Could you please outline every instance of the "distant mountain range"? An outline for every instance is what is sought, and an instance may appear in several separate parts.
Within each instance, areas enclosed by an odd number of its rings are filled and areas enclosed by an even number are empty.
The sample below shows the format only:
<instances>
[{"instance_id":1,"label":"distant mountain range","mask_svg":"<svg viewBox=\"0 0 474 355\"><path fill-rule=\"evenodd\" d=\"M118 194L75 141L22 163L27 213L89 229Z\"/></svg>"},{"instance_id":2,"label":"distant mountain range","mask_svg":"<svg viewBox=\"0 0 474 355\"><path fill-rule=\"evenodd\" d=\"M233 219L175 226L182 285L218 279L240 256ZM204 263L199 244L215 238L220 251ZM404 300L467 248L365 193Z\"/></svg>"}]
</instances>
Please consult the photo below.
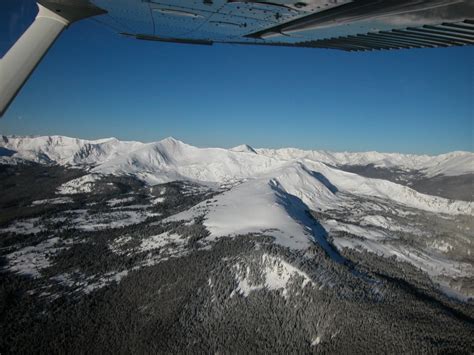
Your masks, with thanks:
<instances>
[{"instance_id":1,"label":"distant mountain range","mask_svg":"<svg viewBox=\"0 0 474 355\"><path fill-rule=\"evenodd\" d=\"M195 152L218 154L214 157L219 158L224 155L231 156L235 153L251 153L280 161L305 160L325 163L336 167L351 165L363 166L370 165L381 168L395 168L407 171L416 170L429 177L438 175L453 176L474 173L474 153L461 151L433 156L408 154L368 152L355 153L347 152L334 152L314 150L304 150L293 148L271 149L256 149L244 144L228 150L216 148L196 148L170 137L157 142L145 143L130 141L121 141L115 138L109 138L94 140L88 140L58 136L23 137L11 136L1 136L0 143L0 156L4 162L6 156L16 159L22 159L42 163L55 163L61 165L83 165L96 166L106 163L119 164L119 160L125 160L139 155L146 159L151 159L147 163L158 164L166 164L166 156L173 158L177 161L181 158L203 159ZM188 157L184 156L187 152L192 154ZM250 161L253 163L252 158L245 158ZM160 154L164 160L159 159ZM159 160L154 160L154 155Z\"/></svg>"},{"instance_id":2,"label":"distant mountain range","mask_svg":"<svg viewBox=\"0 0 474 355\"><path fill-rule=\"evenodd\" d=\"M369 166L379 169L392 169L420 177L429 178L437 176L455 176L472 174L474 166L474 154L469 152L456 152L435 156L369 152L363 153L338 153L323 151L307 151L291 148L274 150L270 149L255 149L247 145L238 146L232 149L210 148L197 148L170 137L158 142L148 143L125 141L109 138L92 141L60 136L30 137L14 137L2 136L0 141L2 163L14 163L23 161L85 168L93 176L108 175L132 175L149 184L163 183L178 180L188 180L201 183L220 184L238 183L244 180L273 181L279 177L293 175L285 185L286 189L292 191L313 209L328 208L336 199L335 191L342 191L358 195L383 198L412 207L434 212L449 213L467 213L471 211L471 203L458 201L454 201L419 193L405 186L382 179L372 179L345 171L348 167ZM94 178L89 177L78 181L89 181Z\"/></svg>"},{"instance_id":3,"label":"distant mountain range","mask_svg":"<svg viewBox=\"0 0 474 355\"><path fill-rule=\"evenodd\" d=\"M381 168L395 168L403 170L416 170L428 177L440 175L451 176L474 173L474 153L459 151L434 156L392 153L366 152L337 152L306 150L293 148L271 149L256 149L245 144L228 150L216 148L197 148L170 137L160 141L151 143L144 143L132 141L121 141L115 138L110 138L95 140L86 140L61 136L19 137L15 136L0 136L0 147L4 148L0 152L0 156L4 162L7 156L14 159L22 159L42 163L53 163L65 165L96 166L106 164L110 166L123 164L127 160L136 165L143 163L145 167L157 167L165 165L172 161L185 164L193 160L201 162L224 158L232 160L237 156L233 153L250 153L260 156L256 158L247 156L228 165L244 165L246 160L250 164L259 162L257 170L264 171L282 161L305 160L324 163L336 167L351 165L356 166L372 165ZM216 177L208 177L202 176L203 180L215 181ZM243 173L237 175L247 175Z\"/></svg>"},{"instance_id":4,"label":"distant mountain range","mask_svg":"<svg viewBox=\"0 0 474 355\"><path fill-rule=\"evenodd\" d=\"M453 282L472 275L473 269L470 259L470 241L464 237L470 232L473 210L472 194L474 154L469 152L456 152L435 156L369 152L361 153L338 153L323 151L306 151L292 148L280 149L256 149L245 144L231 149L194 147L173 138L167 138L158 142L148 143L122 141L112 138L91 141L59 136L35 137L12 137L2 136L0 142L1 163L6 164L19 164L26 162L53 164L84 170L84 175L62 184L57 190L58 195L92 194L97 183L109 176L133 177L150 186L179 180L204 185L218 192L216 196L171 217L168 221L190 221L203 216L203 224L210 233L209 241L226 236L270 232L278 245L304 251L316 240L335 261L343 262L338 252L345 248L369 251L384 256L394 256L423 270L438 282L471 297L473 290L463 281L457 287ZM464 192L463 199L442 197L451 192L443 188L451 184Z\"/></svg>"}]
</instances>

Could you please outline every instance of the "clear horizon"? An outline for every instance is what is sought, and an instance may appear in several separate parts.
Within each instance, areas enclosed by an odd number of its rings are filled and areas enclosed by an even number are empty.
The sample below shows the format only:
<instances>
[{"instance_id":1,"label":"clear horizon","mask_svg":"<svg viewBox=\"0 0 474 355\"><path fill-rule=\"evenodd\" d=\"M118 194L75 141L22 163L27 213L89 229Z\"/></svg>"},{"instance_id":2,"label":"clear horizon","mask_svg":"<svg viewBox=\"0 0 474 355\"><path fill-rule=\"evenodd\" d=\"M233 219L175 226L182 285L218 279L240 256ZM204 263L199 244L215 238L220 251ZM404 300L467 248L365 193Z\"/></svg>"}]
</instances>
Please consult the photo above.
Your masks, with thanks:
<instances>
[{"instance_id":1,"label":"clear horizon","mask_svg":"<svg viewBox=\"0 0 474 355\"><path fill-rule=\"evenodd\" d=\"M91 139L114 136L121 140L156 141L171 136L192 145L229 148L242 144L259 147L361 152L372 151L435 155L455 151L473 151L473 76L474 48L470 47L351 53L328 50L219 45L212 48L140 41L124 38L91 19L72 25L55 44L0 123L0 135L61 135ZM2 56L27 27L36 14L34 2L29 0L5 0L5 11L0 14L0 56Z\"/></svg>"}]
</instances>

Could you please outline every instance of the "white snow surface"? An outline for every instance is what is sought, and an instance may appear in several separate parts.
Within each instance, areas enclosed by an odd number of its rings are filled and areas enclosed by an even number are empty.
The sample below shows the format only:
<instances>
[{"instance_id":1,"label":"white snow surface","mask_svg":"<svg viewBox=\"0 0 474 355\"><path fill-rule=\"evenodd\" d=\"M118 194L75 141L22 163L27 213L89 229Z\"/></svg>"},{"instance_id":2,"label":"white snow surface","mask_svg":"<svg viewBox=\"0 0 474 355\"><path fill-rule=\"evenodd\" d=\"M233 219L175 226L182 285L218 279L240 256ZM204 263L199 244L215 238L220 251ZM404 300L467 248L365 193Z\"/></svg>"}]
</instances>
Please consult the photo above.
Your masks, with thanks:
<instances>
[{"instance_id":1,"label":"white snow surface","mask_svg":"<svg viewBox=\"0 0 474 355\"><path fill-rule=\"evenodd\" d=\"M196 214L200 207L208 209L205 223L213 237L275 230L286 238L277 238L283 245L303 248L316 233L309 231L304 221L305 210L324 211L346 205L346 194L386 200L405 206L435 213L472 215L472 202L456 201L419 193L408 187L384 180L367 178L332 167L328 165L374 163L378 165L408 167L452 174L470 170L473 153L457 152L434 157L370 152L366 153L336 153L290 149L271 150L267 149L255 149L244 145L230 150L217 148L198 148L170 138L154 143L122 142L112 138L94 141L88 141L64 137L2 137L0 143L7 149L16 151L23 157L29 157L36 161L43 159L61 164L92 165L91 173L63 184L57 191L61 194L70 194L92 192L96 181L108 174L135 176L150 184L178 180L185 180L220 186L231 186L230 190L217 196L215 204L201 204L191 212Z\"/></svg>"},{"instance_id":2,"label":"white snow surface","mask_svg":"<svg viewBox=\"0 0 474 355\"><path fill-rule=\"evenodd\" d=\"M134 198L133 196L129 196L129 197L111 199L107 201L107 204L112 207L126 203L131 202L135 199Z\"/></svg>"},{"instance_id":3,"label":"white snow surface","mask_svg":"<svg viewBox=\"0 0 474 355\"><path fill-rule=\"evenodd\" d=\"M472 203L452 200L421 194L408 187L384 180L367 178L340 170L330 166L345 164L374 164L378 166L394 166L410 169L424 169L427 174L435 175L440 173L450 175L472 171L474 153L458 152L441 155L435 157L371 152L363 153L334 153L322 151L305 151L291 148L275 150L267 149L254 149L245 145L228 150L219 148L197 148L172 138L153 143L123 142L113 138L90 141L57 136L47 137L7 137L3 136L0 145L9 150L17 151L16 155L36 161L53 161L60 164L91 167L91 173L63 184L58 191L61 195L91 192L96 181L105 175L133 175L150 184L181 180L185 180L211 184L238 184L244 182L234 193L236 197L240 194L238 210L242 210L244 205L256 205L253 188L264 197L262 190L270 180L281 185L284 191L299 198L311 209L320 210L337 207L341 194L346 193L389 200L410 207L437 213L472 215ZM268 198L259 200L260 211L269 205ZM213 229L218 230L223 224L218 222ZM249 230L248 224L241 226L240 230ZM274 220L269 221L265 226L274 225Z\"/></svg>"},{"instance_id":4,"label":"white snow surface","mask_svg":"<svg viewBox=\"0 0 474 355\"><path fill-rule=\"evenodd\" d=\"M311 279L307 274L281 259L264 253L259 261L258 270L262 275L262 283L253 283L250 279L251 268L240 263L234 264L235 276L238 285L236 292L246 298L251 292L262 289L273 290L281 290L284 298L288 297L288 289L292 280L296 280L298 277L301 282L299 286L303 288L308 285L315 286Z\"/></svg>"},{"instance_id":5,"label":"white snow surface","mask_svg":"<svg viewBox=\"0 0 474 355\"><path fill-rule=\"evenodd\" d=\"M238 152L244 152L248 153L257 154L257 153L254 148L246 144L241 144L243 145L240 145L230 149L231 151Z\"/></svg>"},{"instance_id":6,"label":"white snow surface","mask_svg":"<svg viewBox=\"0 0 474 355\"><path fill-rule=\"evenodd\" d=\"M115 138L110 138L95 140L86 140L61 136L42 136L34 137L0 136L0 147L15 153L11 157L3 156L1 162L16 161L20 159L43 163L55 163L61 165L84 166L98 166L106 164L106 170L116 171L117 166L140 169L146 171L156 172L158 166L171 167L179 164L184 176L188 178L195 164L202 165L209 162L214 163L208 170L231 165L235 163L243 163L247 166L258 163L260 169L252 169L249 173L274 166L275 161L309 160L328 164L332 166L349 165L364 165L373 164L377 167L394 167L406 170L421 170L428 176L442 175L453 176L470 173L474 173L474 153L459 151L435 156L393 153L365 152L334 152L319 150L304 150L293 148L271 149L256 149L244 144L231 149L207 148L196 148L170 137L158 142L146 143L131 141L121 141ZM194 177L198 180L215 181L217 177L224 178L226 173L207 172ZM236 177L236 170L226 169L232 179ZM223 164L217 164L218 158L224 158ZM253 153L242 156L235 153ZM169 171L171 178L176 175Z\"/></svg>"},{"instance_id":7,"label":"white snow surface","mask_svg":"<svg viewBox=\"0 0 474 355\"><path fill-rule=\"evenodd\" d=\"M120 141L115 138L110 138L95 140L86 140L61 136L35 136L29 137L5 136L1 136L0 141L0 147L16 152L13 157L40 163L56 163L60 165L97 165L116 156L120 156L143 145L143 143L137 142Z\"/></svg>"},{"instance_id":8,"label":"white snow surface","mask_svg":"<svg viewBox=\"0 0 474 355\"><path fill-rule=\"evenodd\" d=\"M445 199L421 194L409 188L385 180L371 179L345 172L329 166L348 164L352 165L373 163L377 166L382 166L424 170L429 175L445 174L452 175L473 172L474 154L466 152L456 152L436 156L393 154L372 152L362 153L334 153L322 151L305 151L291 148L275 150L267 149L254 149L245 145L230 150L218 148L197 148L172 138L153 143L125 142L112 138L90 141L58 136L44 137L1 137L0 146L16 152L13 157L18 156L35 161L52 162L65 165L92 166L91 174L71 181L61 186L58 192L62 194L72 194L92 191L94 182L104 175L110 174L121 175L133 175L151 184L176 180L188 180L200 182L225 184L264 178L269 180L275 175L282 174L282 169L297 163L310 174L317 174L316 178L308 180L298 178L298 174L287 175L288 180L284 187L287 192L301 198L310 208L323 209L329 199L333 208L335 193L331 195L321 188L321 181L336 191L391 200L407 206L438 213L459 214L472 214L472 203Z\"/></svg>"},{"instance_id":9,"label":"white snow surface","mask_svg":"<svg viewBox=\"0 0 474 355\"><path fill-rule=\"evenodd\" d=\"M155 143L123 142L113 138L91 141L57 136L49 137L9 137L1 136L0 147L17 152L10 157L2 157L2 162L11 158L16 162L21 159L42 163L50 163L88 168L89 174L65 183L57 191L64 195L92 192L97 181L108 174L134 176L151 185L176 180L192 181L213 187L228 188L228 190L166 220L190 220L204 214L204 224L210 233L208 241L223 237L251 233L260 233L273 236L277 244L296 249L305 249L317 240L330 255L331 250L320 229L307 214L308 210L318 211L339 210L352 206L353 197L360 196L373 202L384 201L395 207L400 206L441 214L473 216L473 202L451 200L419 193L408 187L380 179L371 179L337 169L341 165L368 165L423 171L427 176L464 174L473 172L474 153L456 152L436 156L393 154L372 152L362 153L336 153L321 151L305 151L297 149L254 149L245 145L231 149L211 148L198 148L170 138ZM327 231L344 231L363 236L363 240L336 238L335 246L367 249L386 256L395 255L402 260L412 262L431 275L465 275L468 267L426 254L396 248L380 242L391 238L385 231L397 231L390 220L382 216L366 216L359 225L328 220L322 223ZM75 225L84 230L113 228L145 221L150 214L142 211L112 211L106 216L76 215ZM35 233L42 229L32 219L10 225L4 232ZM172 235L161 235L147 239L141 247L145 251L163 247L176 238ZM127 201L110 200L110 206ZM163 198L157 198L154 203L161 203ZM378 232L376 227L384 228Z\"/></svg>"},{"instance_id":10,"label":"white snow surface","mask_svg":"<svg viewBox=\"0 0 474 355\"><path fill-rule=\"evenodd\" d=\"M184 220L189 221L197 216L205 214L206 218L204 224L210 233L209 239L213 239L226 236L253 233L271 234L275 238L275 242L283 246L298 249L306 249L313 241L318 232L308 227L307 208L333 208L344 200L332 192L300 163L287 163L281 168L254 179L250 179L231 189L212 198L212 203L205 201L184 212L167 219L170 220Z\"/></svg>"},{"instance_id":11,"label":"white snow surface","mask_svg":"<svg viewBox=\"0 0 474 355\"><path fill-rule=\"evenodd\" d=\"M35 246L28 246L5 256L8 263L7 267L10 271L18 273L32 276L36 278L40 276L40 270L50 266L49 257L55 254L60 248L53 247L59 242L58 236L41 242Z\"/></svg>"},{"instance_id":12,"label":"white snow surface","mask_svg":"<svg viewBox=\"0 0 474 355\"><path fill-rule=\"evenodd\" d=\"M456 152L434 157L370 152L366 153L333 153L321 151L306 151L295 149L255 149L244 145L230 150L217 148L198 148L170 138L154 143L123 142L113 138L91 141L57 136L47 137L2 137L0 144L4 148L17 152L22 158L68 165L92 165L91 173L63 184L58 191L61 195L92 192L96 181L108 174L135 176L151 184L176 180L185 180L211 184L234 186L229 191L218 196L214 208L210 208L205 224L214 236L247 233L269 229L275 229L294 237L290 245L305 245L308 241L308 232L301 222L303 211L307 209L318 210L336 209L345 203L345 194L388 200L409 207L437 213L472 215L472 202L455 201L419 193L408 187L384 180L367 178L332 167L328 165L373 163L377 165L424 169L430 173L454 174L472 170L472 153ZM285 238L286 245L289 239Z\"/></svg>"},{"instance_id":13,"label":"white snow surface","mask_svg":"<svg viewBox=\"0 0 474 355\"><path fill-rule=\"evenodd\" d=\"M443 276L454 278L465 277L471 277L474 273L474 265L464 262L457 262L449 259L440 254L436 255L428 253L424 251L411 248L407 246L392 244L382 243L372 240L362 238L360 239L350 239L337 236L334 240L334 244L340 249L345 247L355 249L364 249L379 255L387 257L396 256L398 261L404 261L414 265L431 276L434 280L438 280L438 277Z\"/></svg>"},{"instance_id":14,"label":"white snow surface","mask_svg":"<svg viewBox=\"0 0 474 355\"><path fill-rule=\"evenodd\" d=\"M64 204L71 203L74 201L69 197L60 197L56 198L50 199L37 200L33 201L32 204L34 206L40 205L59 204Z\"/></svg>"},{"instance_id":15,"label":"white snow surface","mask_svg":"<svg viewBox=\"0 0 474 355\"><path fill-rule=\"evenodd\" d=\"M189 180L203 182L226 182L239 180L255 176L286 164L283 161L255 154L246 154L218 148L199 148L183 143L170 137L159 142L146 144L140 148L126 155L111 159L92 170L95 172L105 174L133 174L150 183L166 182L176 180Z\"/></svg>"},{"instance_id":16,"label":"white snow surface","mask_svg":"<svg viewBox=\"0 0 474 355\"><path fill-rule=\"evenodd\" d=\"M101 176L97 174L89 174L69 181L63 184L59 187L57 192L60 194L67 195L83 193L89 193L93 191L93 188L96 181L100 180Z\"/></svg>"},{"instance_id":17,"label":"white snow surface","mask_svg":"<svg viewBox=\"0 0 474 355\"><path fill-rule=\"evenodd\" d=\"M359 175L332 168L323 163L317 162L306 161L304 162L310 170L320 173L339 191L345 192L367 197L375 197L393 201L406 206L436 213L457 214L461 214L472 215L473 202L452 200L420 193L406 186L400 185L386 180L366 178Z\"/></svg>"},{"instance_id":18,"label":"white snow surface","mask_svg":"<svg viewBox=\"0 0 474 355\"><path fill-rule=\"evenodd\" d=\"M474 173L474 153L470 152L458 151L435 156L393 153L365 152L340 152L320 151L304 150L293 148L284 148L280 149L256 149L255 151L259 154L278 159L287 160L298 160L305 159L328 164L332 166L351 165L358 165L363 166L372 164L376 167L393 168L398 168L404 170L420 170L425 173L427 177L432 177L438 175L454 176L472 173Z\"/></svg>"},{"instance_id":19,"label":"white snow surface","mask_svg":"<svg viewBox=\"0 0 474 355\"><path fill-rule=\"evenodd\" d=\"M8 227L0 229L0 233L6 233L10 232L18 234L33 234L41 232L45 229L40 222L40 218L31 218L29 219L23 219L17 220L10 224Z\"/></svg>"}]
</instances>

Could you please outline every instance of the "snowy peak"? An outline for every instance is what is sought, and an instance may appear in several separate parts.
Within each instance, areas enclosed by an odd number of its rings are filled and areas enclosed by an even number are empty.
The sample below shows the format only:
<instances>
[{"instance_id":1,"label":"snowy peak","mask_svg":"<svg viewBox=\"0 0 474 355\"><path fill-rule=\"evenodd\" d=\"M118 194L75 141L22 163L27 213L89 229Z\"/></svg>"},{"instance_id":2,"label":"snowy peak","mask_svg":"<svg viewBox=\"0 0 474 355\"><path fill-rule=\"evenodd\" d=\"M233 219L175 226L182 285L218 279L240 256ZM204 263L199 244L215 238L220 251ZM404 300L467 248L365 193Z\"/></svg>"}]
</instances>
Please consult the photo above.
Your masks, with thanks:
<instances>
[{"instance_id":1,"label":"snowy peak","mask_svg":"<svg viewBox=\"0 0 474 355\"><path fill-rule=\"evenodd\" d=\"M14 152L13 157L17 159L22 159L39 163L66 165L98 165L109 159L118 155L123 155L144 144L139 142L133 142L121 141L115 138L110 138L94 140L86 140L61 136L18 137L14 136L9 137L3 136L0 146L5 149Z\"/></svg>"},{"instance_id":2,"label":"snowy peak","mask_svg":"<svg viewBox=\"0 0 474 355\"><path fill-rule=\"evenodd\" d=\"M204 182L221 183L254 177L286 164L286 162L255 154L247 154L219 148L197 148L172 138L168 138L156 143L144 144L137 149L126 154L107 161L95 168L94 172L105 174L139 174L149 183L157 183L175 180L188 180Z\"/></svg>"},{"instance_id":3,"label":"snowy peak","mask_svg":"<svg viewBox=\"0 0 474 355\"><path fill-rule=\"evenodd\" d=\"M230 149L232 151L237 152L241 152L257 154L257 152L250 146L246 144L243 144Z\"/></svg>"},{"instance_id":4,"label":"snowy peak","mask_svg":"<svg viewBox=\"0 0 474 355\"><path fill-rule=\"evenodd\" d=\"M393 153L365 152L337 152L304 150L293 148L284 148L280 149L256 149L257 153L263 155L284 160L308 160L316 162L322 162L334 166L363 166L370 165L381 168L395 168L408 171L413 170L419 171L423 173L428 177L432 177L437 175L454 176L474 173L474 153L459 151L435 156Z\"/></svg>"},{"instance_id":5,"label":"snowy peak","mask_svg":"<svg viewBox=\"0 0 474 355\"><path fill-rule=\"evenodd\" d=\"M65 164L70 157L71 157L86 144L87 141L74 138L59 136L48 136L44 137L3 137L3 147L15 152L15 157L41 163L52 163Z\"/></svg>"},{"instance_id":6,"label":"snowy peak","mask_svg":"<svg viewBox=\"0 0 474 355\"><path fill-rule=\"evenodd\" d=\"M217 184L237 183L247 180L256 180L265 179L266 183L272 182L274 190L279 189L298 198L311 209L333 208L340 192L395 201L403 205L439 213L472 214L472 204L459 201L452 201L416 192L408 187L384 180L372 179L345 172L335 167L346 164L362 164L375 163L382 166L415 167L430 174L460 174L472 171L473 153L457 152L434 157L371 152L367 153L334 153L322 151L305 151L297 149L287 149L275 150L264 149L256 150L246 145L240 146L230 150L218 148L197 148L170 137L154 143L129 142L110 139L91 141L59 136L49 137L3 137L0 146L4 153L1 161L18 158L43 163L53 163L61 165L91 168L90 173L102 175L132 175L149 184L154 184L178 180L188 180L198 182Z\"/></svg>"},{"instance_id":7,"label":"snowy peak","mask_svg":"<svg viewBox=\"0 0 474 355\"><path fill-rule=\"evenodd\" d=\"M472 170L473 153L456 152L433 157L372 152L362 153L338 153L319 151L254 149L245 144L231 149L194 147L171 137L153 143L125 142L114 139L90 141L64 137L2 137L0 144L0 161L19 158L35 161L86 168L87 174L64 183L55 192L66 196L48 201L63 201L78 194L82 197L100 190L112 175L132 177L151 185L180 180L198 183L213 196L175 215L167 216L164 221L184 221L190 226L199 216L209 234L200 241L207 243L220 238L239 235L268 235L279 245L304 252L317 242L334 261L344 264L344 257L337 251L346 247L365 250L399 258L412 264L441 281L446 277L461 278L472 275L472 271L462 263L450 258L451 248L459 248L455 238L469 234L470 228L461 229L473 216L473 202L449 199L420 193L409 187L383 179L375 179L342 170L342 165L371 164L378 166L414 169L432 174L461 173ZM236 273L239 294L246 295L257 288L281 290L284 296L290 279L300 280L302 288L309 282L305 276L279 261L264 256L261 267L265 276L256 284L250 285L247 271ZM438 220L443 220L448 226L438 234ZM449 235L447 240L432 240L439 235ZM108 203L110 210L116 209L111 199ZM404 244L408 235L412 237L410 244ZM328 235L332 237L334 242L329 242Z\"/></svg>"},{"instance_id":8,"label":"snowy peak","mask_svg":"<svg viewBox=\"0 0 474 355\"><path fill-rule=\"evenodd\" d=\"M170 137L165 138L157 142L155 142L164 146L175 147L184 145L185 146L189 146L189 145L175 138L170 136Z\"/></svg>"},{"instance_id":9,"label":"snowy peak","mask_svg":"<svg viewBox=\"0 0 474 355\"><path fill-rule=\"evenodd\" d=\"M241 183L229 190L214 197L212 203L206 201L197 205L190 210L174 216L170 220L187 220L206 211L206 220L204 224L211 234L211 238L218 238L230 235L244 235L248 233L256 233L267 230L272 230L272 234L275 238L275 242L283 246L298 249L305 249L312 243L313 233L304 227L311 225L307 213L308 205L313 206L318 203L330 206L330 199L337 200L339 199L322 183L307 171L300 163L290 163L277 169L272 173L265 174Z\"/></svg>"},{"instance_id":10,"label":"snowy peak","mask_svg":"<svg viewBox=\"0 0 474 355\"><path fill-rule=\"evenodd\" d=\"M144 149L151 146L154 147L155 150L167 155L171 158L185 154L190 153L198 148L185 143L172 137L168 137L155 143L150 143L144 146Z\"/></svg>"},{"instance_id":11,"label":"snowy peak","mask_svg":"<svg viewBox=\"0 0 474 355\"><path fill-rule=\"evenodd\" d=\"M474 153L468 152L454 152L436 156L370 152L353 153L347 152L307 151L293 148L273 149L255 149L248 145L244 144L228 150L215 148L196 148L172 137L166 138L158 142L148 143L121 141L115 138L110 138L95 140L88 140L59 136L26 137L2 136L0 142L0 146L6 154L2 154L3 159L7 153L14 159L22 159L42 163L53 163L61 165L82 165L95 166L112 161L135 159L135 163L140 164L140 155L144 156L147 162L197 161L204 155L209 155L216 158L223 157L227 159L240 161L250 159L249 163L255 163L253 156L260 156L259 161L267 166L268 161L306 161L320 162L333 166L357 165L361 166L372 165L383 168L395 168L408 171L413 170L419 171L428 177L439 175L452 176L474 173ZM236 157L239 153L248 153L244 156ZM209 162L210 158L202 161ZM154 153L157 157L153 158Z\"/></svg>"}]
</instances>

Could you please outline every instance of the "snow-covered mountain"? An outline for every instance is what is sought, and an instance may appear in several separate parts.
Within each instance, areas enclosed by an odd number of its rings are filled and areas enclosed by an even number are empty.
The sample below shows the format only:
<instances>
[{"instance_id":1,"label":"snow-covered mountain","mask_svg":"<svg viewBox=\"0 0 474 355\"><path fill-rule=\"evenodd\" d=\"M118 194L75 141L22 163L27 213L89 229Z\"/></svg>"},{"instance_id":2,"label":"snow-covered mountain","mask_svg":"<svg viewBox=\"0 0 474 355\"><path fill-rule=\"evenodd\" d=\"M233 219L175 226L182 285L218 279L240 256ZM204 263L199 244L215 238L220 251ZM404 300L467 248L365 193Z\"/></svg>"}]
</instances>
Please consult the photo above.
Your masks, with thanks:
<instances>
[{"instance_id":1,"label":"snow-covered mountain","mask_svg":"<svg viewBox=\"0 0 474 355\"><path fill-rule=\"evenodd\" d=\"M151 183L164 182L175 180L192 180L202 182L224 183L252 177L284 165L285 161L261 155L244 153L220 148L197 148L172 138L167 138L159 142L145 144L125 155L115 157L106 161L92 170L96 173L109 174L133 174L139 176L144 180Z\"/></svg>"},{"instance_id":2,"label":"snow-covered mountain","mask_svg":"<svg viewBox=\"0 0 474 355\"><path fill-rule=\"evenodd\" d=\"M157 163L161 163L159 159L154 161L154 156L158 156L163 153L163 159L176 157L178 153L183 159L185 154L197 157L196 151L212 155L204 161L220 158L224 155L230 156L234 153L250 153L280 161L310 160L316 162L321 162L332 166L357 165L363 166L371 164L377 167L394 168L419 171L430 177L438 175L451 176L474 173L474 153L468 152L453 152L435 156L392 153L366 152L337 152L304 150L293 148L271 149L255 149L245 144L233 148L229 150L216 148L199 149L185 144L171 137L155 143L145 143L130 141L121 141L114 138L110 138L95 140L86 140L61 136L18 137L13 136L1 136L0 141L0 147L8 151L13 158L45 163L56 163L62 165L89 165L96 166L113 160L110 164L118 164L120 159L126 159L135 155L135 159L142 159L146 162L145 166ZM7 155L5 150L0 156ZM259 157L261 161L270 161ZM245 159L253 159L246 155Z\"/></svg>"},{"instance_id":3,"label":"snow-covered mountain","mask_svg":"<svg viewBox=\"0 0 474 355\"><path fill-rule=\"evenodd\" d=\"M423 171L428 175L438 174L453 175L471 173L474 160L474 154L466 152L455 152L434 157L370 152L364 153L336 153L290 149L271 150L267 149L253 149L246 144L232 149L210 148L198 148L184 143L173 138L167 138L158 142L147 143L120 141L114 138L90 141L59 136L37 137L2 137L0 142L0 147L9 153L5 160L22 159L42 163L55 163L59 165L85 167L94 175L70 183L64 191L72 192L71 187L77 186L79 191L83 191L83 184L90 184L95 180L94 176L109 175L133 175L150 184L162 183L177 180L189 180L202 183L225 184L249 180L263 179L268 182L284 175L288 180L284 185L285 190L301 199L312 209L317 210L334 208L337 203L337 196L346 193L389 200L410 207L438 213L459 214L470 214L472 210L472 202L452 201L442 198L419 193L409 188L389 181L364 177L337 169L338 165L371 164Z\"/></svg>"},{"instance_id":4,"label":"snow-covered mountain","mask_svg":"<svg viewBox=\"0 0 474 355\"><path fill-rule=\"evenodd\" d=\"M335 248L348 248L363 249L387 256L395 255L425 271L439 282L468 276L473 273L472 265L463 261L470 257L470 244L466 247L465 240L438 240L437 235L468 234L471 227L473 202L449 199L421 193L409 187L383 179L370 178L342 170L344 166L365 165L414 171L428 179L433 176L455 176L473 173L474 153L456 152L437 156L390 154L373 152L361 153L336 153L321 151L305 151L297 149L257 149L244 145L230 149L194 147L172 138L150 143L120 141L114 138L91 141L58 136L44 137L3 137L0 141L0 162L13 164L23 160L84 169L86 174L63 184L56 190L58 195L70 195L93 192L96 185L106 176L124 176L136 178L150 185L182 180L205 185L219 192L216 196L168 219L176 221L190 221L204 215L204 225L210 233L209 241L227 236L270 232L276 243L293 249L304 250L315 242L319 243L334 260L341 258ZM450 226L439 232L431 223L438 220ZM331 233L332 245L328 242L327 233ZM320 215L316 221L309 213ZM464 255L456 260L452 255ZM403 244L408 237L411 244Z\"/></svg>"},{"instance_id":5,"label":"snow-covered mountain","mask_svg":"<svg viewBox=\"0 0 474 355\"><path fill-rule=\"evenodd\" d=\"M86 140L61 136L18 137L12 137L2 136L0 139L0 147L4 148L5 152L1 155L7 155L15 159L21 159L41 163L53 163L61 165L97 165L102 163L117 156L121 156L142 146L144 143L134 142L120 141L114 138L110 138L95 140ZM11 153L5 154L8 150Z\"/></svg>"},{"instance_id":6,"label":"snow-covered mountain","mask_svg":"<svg viewBox=\"0 0 474 355\"><path fill-rule=\"evenodd\" d=\"M257 152L250 146L246 144L242 144L242 145L237 146L233 148L231 148L231 151L240 152L245 152L255 154L257 154Z\"/></svg>"},{"instance_id":7,"label":"snow-covered mountain","mask_svg":"<svg viewBox=\"0 0 474 355\"><path fill-rule=\"evenodd\" d=\"M346 152L312 151L308 151L292 148L284 148L282 149L257 149L258 154L285 160L305 159L329 164L333 166L354 165L358 165L363 166L371 164L376 167L389 168L397 168L403 170L417 170L429 177L440 175L453 176L471 173L474 173L474 153L458 151L435 156L391 153L367 152L354 153Z\"/></svg>"}]
</instances>

